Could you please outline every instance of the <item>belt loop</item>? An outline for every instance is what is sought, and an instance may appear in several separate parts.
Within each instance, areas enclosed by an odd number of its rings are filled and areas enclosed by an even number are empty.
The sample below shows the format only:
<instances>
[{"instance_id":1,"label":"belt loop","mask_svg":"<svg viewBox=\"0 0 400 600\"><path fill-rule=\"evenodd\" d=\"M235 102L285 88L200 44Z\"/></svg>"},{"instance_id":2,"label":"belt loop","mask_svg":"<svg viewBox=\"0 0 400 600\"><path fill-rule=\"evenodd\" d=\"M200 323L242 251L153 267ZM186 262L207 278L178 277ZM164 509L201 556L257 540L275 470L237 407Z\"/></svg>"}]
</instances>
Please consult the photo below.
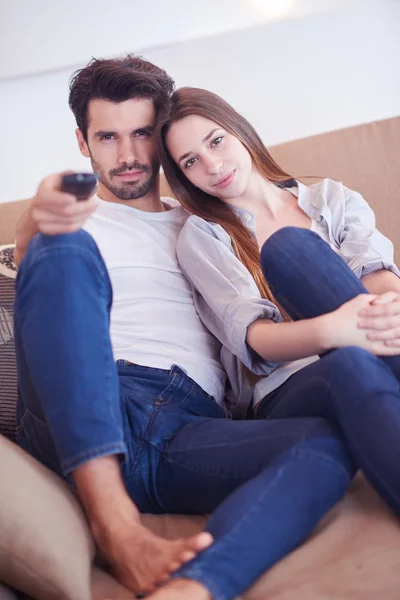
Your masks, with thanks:
<instances>
[{"instance_id":1,"label":"belt loop","mask_svg":"<svg viewBox=\"0 0 400 600\"><path fill-rule=\"evenodd\" d=\"M188 376L187 372L181 367L175 364L173 364L170 371L170 375L178 374L180 376Z\"/></svg>"}]
</instances>

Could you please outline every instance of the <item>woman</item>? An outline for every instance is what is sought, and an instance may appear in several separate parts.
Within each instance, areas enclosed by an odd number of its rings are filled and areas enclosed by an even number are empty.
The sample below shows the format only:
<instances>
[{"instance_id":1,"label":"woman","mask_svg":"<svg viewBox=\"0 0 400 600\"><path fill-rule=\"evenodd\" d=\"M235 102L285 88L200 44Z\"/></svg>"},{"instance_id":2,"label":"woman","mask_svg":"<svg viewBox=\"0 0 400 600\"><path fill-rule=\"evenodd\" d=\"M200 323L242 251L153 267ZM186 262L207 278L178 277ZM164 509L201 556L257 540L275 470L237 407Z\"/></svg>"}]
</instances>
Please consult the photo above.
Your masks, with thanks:
<instances>
[{"instance_id":1,"label":"woman","mask_svg":"<svg viewBox=\"0 0 400 600\"><path fill-rule=\"evenodd\" d=\"M249 123L222 99L208 91L184 87L173 95L170 115L159 130L159 148L164 172L175 196L193 215L185 224L178 242L178 259L193 287L198 311L205 324L223 344L223 359L231 384L230 406L240 417L246 413L252 396L256 419L311 415L333 419L346 437L357 463L388 504L400 515L400 475L398 441L400 437L400 357L400 292L399 271L393 263L393 245L376 230L373 213L360 195L329 179L308 187L294 180L276 164ZM251 389L249 371L265 376Z\"/></svg>"}]
</instances>

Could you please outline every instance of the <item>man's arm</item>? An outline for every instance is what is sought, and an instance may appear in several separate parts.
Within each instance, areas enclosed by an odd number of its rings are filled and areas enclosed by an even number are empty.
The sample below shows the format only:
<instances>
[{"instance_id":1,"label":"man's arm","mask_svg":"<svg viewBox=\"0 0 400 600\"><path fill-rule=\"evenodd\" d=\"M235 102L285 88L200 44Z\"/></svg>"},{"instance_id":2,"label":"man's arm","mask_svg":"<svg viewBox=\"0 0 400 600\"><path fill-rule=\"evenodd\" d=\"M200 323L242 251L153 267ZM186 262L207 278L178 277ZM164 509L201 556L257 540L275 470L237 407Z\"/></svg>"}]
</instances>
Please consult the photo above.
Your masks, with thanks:
<instances>
[{"instance_id":1,"label":"man's arm","mask_svg":"<svg viewBox=\"0 0 400 600\"><path fill-rule=\"evenodd\" d=\"M38 233L54 235L78 231L97 207L97 198L93 197L84 201L78 201L74 195L60 191L61 179L65 172L46 177L39 186L36 193L29 201L29 208L17 224L16 238L15 261L18 267L24 256L31 239Z\"/></svg>"},{"instance_id":2,"label":"man's arm","mask_svg":"<svg viewBox=\"0 0 400 600\"><path fill-rule=\"evenodd\" d=\"M23 215L18 222L16 230L16 246L14 252L14 259L17 266L19 266L24 256L30 241L39 231L38 226L34 221L32 217L32 211L30 207Z\"/></svg>"}]
</instances>

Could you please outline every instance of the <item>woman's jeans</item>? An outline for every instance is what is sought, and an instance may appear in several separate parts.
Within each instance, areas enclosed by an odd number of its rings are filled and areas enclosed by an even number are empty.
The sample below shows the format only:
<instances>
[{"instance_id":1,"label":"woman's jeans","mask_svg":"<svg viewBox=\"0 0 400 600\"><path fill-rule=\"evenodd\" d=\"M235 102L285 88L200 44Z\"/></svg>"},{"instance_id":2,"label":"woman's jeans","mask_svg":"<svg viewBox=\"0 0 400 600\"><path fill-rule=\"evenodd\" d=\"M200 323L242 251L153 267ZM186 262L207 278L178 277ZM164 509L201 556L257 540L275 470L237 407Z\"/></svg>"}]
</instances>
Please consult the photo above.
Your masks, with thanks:
<instances>
[{"instance_id":1,"label":"woman's jeans","mask_svg":"<svg viewBox=\"0 0 400 600\"><path fill-rule=\"evenodd\" d=\"M71 472L85 461L108 454L120 454L124 482L131 497L141 511L156 513L213 513L206 528L214 535L215 543L178 571L176 575L194 579L204 584L216 600L235 598L268 568L302 542L322 517L344 494L356 469L346 445L326 420L312 417L262 421L231 421L220 406L176 365L164 370L113 360L109 331L112 290L104 262L93 239L84 231L69 235L36 236L29 247L18 274L15 319L15 338L19 378L18 435L19 444L46 465L71 480Z\"/></svg>"},{"instance_id":2,"label":"woman's jeans","mask_svg":"<svg viewBox=\"0 0 400 600\"><path fill-rule=\"evenodd\" d=\"M359 466L376 489L396 513L400 516L400 356L379 358L357 347L347 347L329 352L316 361L294 374L283 384L264 398L259 405L256 416L260 419L270 419L311 416L327 418L334 422L345 437ZM338 255L316 234L304 229L286 227L271 236L263 247L261 255L262 269L276 299L293 319L311 318L333 311L345 302L367 290Z\"/></svg>"}]
</instances>

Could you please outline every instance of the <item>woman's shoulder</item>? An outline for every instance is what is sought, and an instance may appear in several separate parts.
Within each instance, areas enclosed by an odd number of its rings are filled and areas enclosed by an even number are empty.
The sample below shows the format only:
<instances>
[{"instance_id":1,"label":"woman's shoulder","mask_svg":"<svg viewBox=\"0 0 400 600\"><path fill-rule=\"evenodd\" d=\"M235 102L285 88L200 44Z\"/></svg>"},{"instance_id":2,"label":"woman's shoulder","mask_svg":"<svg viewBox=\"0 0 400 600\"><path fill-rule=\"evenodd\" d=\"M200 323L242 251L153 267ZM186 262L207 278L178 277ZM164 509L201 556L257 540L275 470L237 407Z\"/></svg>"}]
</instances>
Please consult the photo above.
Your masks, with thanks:
<instances>
[{"instance_id":1,"label":"woman's shoulder","mask_svg":"<svg viewBox=\"0 0 400 600\"><path fill-rule=\"evenodd\" d=\"M337 194L343 195L348 188L340 181L327 178L323 178L317 182L309 185L306 185L299 182L299 188L307 191L308 194L313 197L325 196L329 196Z\"/></svg>"},{"instance_id":2,"label":"woman's shoulder","mask_svg":"<svg viewBox=\"0 0 400 600\"><path fill-rule=\"evenodd\" d=\"M341 181L328 178L324 178L317 182L310 185L306 185L300 182L298 182L299 189L303 190L303 194L307 194L313 199L324 199L327 201L340 198L346 200L349 196L362 195L358 192L348 187Z\"/></svg>"},{"instance_id":3,"label":"woman's shoulder","mask_svg":"<svg viewBox=\"0 0 400 600\"><path fill-rule=\"evenodd\" d=\"M222 226L211 221L202 218L196 215L190 215L183 226L180 237L188 236L192 239L201 236L208 235L227 244L227 245L231 243L230 237L229 235Z\"/></svg>"},{"instance_id":4,"label":"woman's shoulder","mask_svg":"<svg viewBox=\"0 0 400 600\"><path fill-rule=\"evenodd\" d=\"M325 178L308 186L298 181L299 193L299 202L302 208L308 212L321 212L322 215L327 211L340 214L344 211L348 199L356 197L361 198L359 193L350 189L343 182L327 178Z\"/></svg>"}]
</instances>

